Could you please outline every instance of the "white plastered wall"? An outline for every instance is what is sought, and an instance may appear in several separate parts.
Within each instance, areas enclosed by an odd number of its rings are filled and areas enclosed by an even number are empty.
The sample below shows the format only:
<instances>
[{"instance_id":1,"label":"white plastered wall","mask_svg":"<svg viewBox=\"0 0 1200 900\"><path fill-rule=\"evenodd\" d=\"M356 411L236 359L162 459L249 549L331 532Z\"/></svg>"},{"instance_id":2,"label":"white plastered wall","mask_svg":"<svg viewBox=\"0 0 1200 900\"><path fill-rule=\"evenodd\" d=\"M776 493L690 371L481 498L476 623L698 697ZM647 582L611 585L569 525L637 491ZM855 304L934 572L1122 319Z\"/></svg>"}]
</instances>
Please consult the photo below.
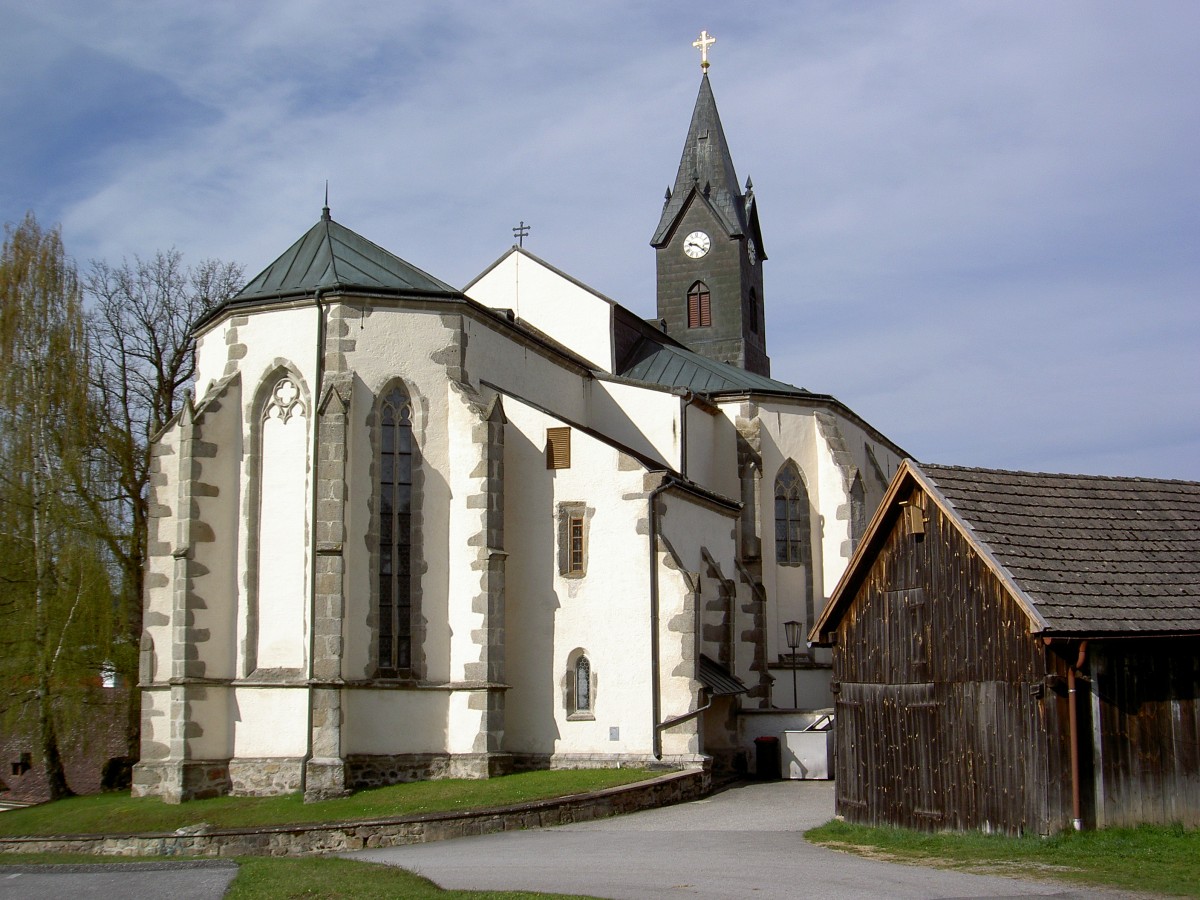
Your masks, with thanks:
<instances>
[{"instance_id":1,"label":"white plastered wall","mask_svg":"<svg viewBox=\"0 0 1200 900\"><path fill-rule=\"evenodd\" d=\"M236 678L238 591L238 563L240 522L243 503L241 473L244 428L241 384L236 380L222 390L202 399L197 409L196 426L200 441L217 449L214 455L200 457L199 480L204 487L194 491L194 503L200 518L208 527L204 539L193 541L193 558L199 565L193 576L193 592L204 601L193 609L194 625L208 636L201 646L205 678Z\"/></svg>"},{"instance_id":2,"label":"white plastered wall","mask_svg":"<svg viewBox=\"0 0 1200 900\"><path fill-rule=\"evenodd\" d=\"M720 495L736 499L740 491L737 467L737 448L736 433L732 424L722 413L707 406L693 403L685 405L687 436L687 463L684 471L688 479Z\"/></svg>"},{"instance_id":3,"label":"white plastered wall","mask_svg":"<svg viewBox=\"0 0 1200 900\"><path fill-rule=\"evenodd\" d=\"M681 397L665 389L657 390L609 381L595 380L589 382L587 413L589 426L624 445L675 470L681 469Z\"/></svg>"},{"instance_id":4,"label":"white plastered wall","mask_svg":"<svg viewBox=\"0 0 1200 900\"><path fill-rule=\"evenodd\" d=\"M469 287L469 296L486 306L497 309L511 309L518 317L587 360L602 371L611 372L613 368L613 348L612 303L518 251L511 253Z\"/></svg>"},{"instance_id":5,"label":"white plastered wall","mask_svg":"<svg viewBox=\"0 0 1200 900\"><path fill-rule=\"evenodd\" d=\"M822 517L828 498L821 496L818 463L820 437L811 411L783 405L773 406L761 405L758 410L762 461L762 474L758 504L761 519L760 530L762 545L762 579L768 597L765 625L768 661L773 662L789 651L785 641L783 623L790 620L806 622L804 595L806 574L803 567L777 565L776 561L774 508L775 480L785 462L790 459L796 462L804 476L812 510L812 529L815 594L820 594L823 532ZM814 611L821 606L822 597L813 596Z\"/></svg>"},{"instance_id":6,"label":"white plastered wall","mask_svg":"<svg viewBox=\"0 0 1200 900\"><path fill-rule=\"evenodd\" d=\"M767 593L766 630L768 660L772 664L789 651L784 636L783 622L793 619L804 623L805 633L812 626L803 604L804 569L775 564L774 481L786 459L793 459L803 472L811 504L814 566L813 616L819 616L849 561L850 531L850 500L844 453L850 453L849 467L862 473L866 496L866 516L869 520L886 486L874 471L876 463L888 478L899 464L899 456L849 418L827 407L780 401L759 404L757 408L763 465L759 499L763 583ZM827 671L803 670L797 673L797 702L801 708L822 708L830 705ZM774 692L776 706L791 706L792 697L791 670L776 669ZM817 650L816 661L827 662L826 652ZM833 421L819 424L818 412ZM731 405L726 414L733 415L736 408Z\"/></svg>"},{"instance_id":7,"label":"white plastered wall","mask_svg":"<svg viewBox=\"0 0 1200 900\"><path fill-rule=\"evenodd\" d=\"M562 426L562 421L505 396L505 506L507 629L506 749L512 752L542 754L649 754L652 744L650 695L649 538L639 524L646 518L647 504L643 494L643 468L611 446L572 429L570 469L547 469L545 458L546 428ZM559 503L581 503L585 509L587 570L580 578L560 573ZM571 717L567 687L568 662L577 649L587 652L594 686L591 718Z\"/></svg>"},{"instance_id":8,"label":"white plastered wall","mask_svg":"<svg viewBox=\"0 0 1200 900\"><path fill-rule=\"evenodd\" d=\"M736 512L723 511L680 490L668 490L659 496L659 529L667 548L659 556L659 606L661 719L665 721L695 710L698 706L701 683L695 678L705 622L713 623L720 611L706 612L706 589L717 590L717 582L707 577L709 564L704 555L705 550L724 577L734 577L736 546L734 540ZM694 719L662 731L662 750L665 756L693 755L701 752L702 720Z\"/></svg>"},{"instance_id":9,"label":"white plastered wall","mask_svg":"<svg viewBox=\"0 0 1200 900\"><path fill-rule=\"evenodd\" d=\"M177 421L163 432L154 449L160 470L153 488L156 506L152 511L148 537L149 554L145 571L146 597L143 615L143 630L152 643L152 650L140 676L141 680L164 684L171 678L173 657L172 620L175 560L172 554L175 548L178 523L179 454L181 430ZM160 724L164 728L170 723L153 720L154 740L166 742L169 736L166 730L158 731Z\"/></svg>"},{"instance_id":10,"label":"white plastered wall","mask_svg":"<svg viewBox=\"0 0 1200 900\"><path fill-rule=\"evenodd\" d=\"M512 333L499 324L464 316L465 367L468 379L479 387L482 381L494 384L507 394L531 400L543 408L551 409L566 420L585 424L589 422L588 399L585 384L587 377L585 369L573 367L559 358L513 339Z\"/></svg>"},{"instance_id":11,"label":"white plastered wall","mask_svg":"<svg viewBox=\"0 0 1200 900\"><path fill-rule=\"evenodd\" d=\"M241 377L242 427L239 494L241 501L237 572L239 620L237 669L240 676L249 676L254 650L272 640L272 622L259 616L257 638L250 627L249 608L253 591L251 580L257 577L250 563L259 511L254 507L258 499L256 480L258 465L271 462L254 460L256 418L259 414L258 403L271 386L265 383L286 368L299 382L305 408L305 420L308 431L306 445L311 446L313 387L317 325L315 305L291 307L259 312L245 317L247 321L236 328L236 342L243 354L236 365ZM306 508L304 516L305 545L303 555L291 549L296 581L303 586L303 597L308 597L309 573L307 541L311 531ZM300 668L307 657L308 602L298 604L303 618L298 628L295 622L288 623L289 637L300 634L301 647ZM198 372L197 384L221 377L225 361L206 352L203 359L214 369ZM205 346L232 327L227 319L205 337ZM303 484L296 487L306 497L310 495L311 464ZM258 553L259 564L269 564L269 556Z\"/></svg>"},{"instance_id":12,"label":"white plastered wall","mask_svg":"<svg viewBox=\"0 0 1200 900\"><path fill-rule=\"evenodd\" d=\"M247 687L233 688L232 704L235 727L233 754L239 758L298 757L303 755L307 748L307 690L300 688L266 687Z\"/></svg>"},{"instance_id":13,"label":"white plastered wall","mask_svg":"<svg viewBox=\"0 0 1200 900\"><path fill-rule=\"evenodd\" d=\"M420 615L425 624L425 638L419 652L423 655L423 681L446 685L452 678L450 586L450 570L464 564L465 547L451 540L452 470L446 363L432 358L456 344L459 319L432 311L377 307L358 323L351 320L350 335L356 344L346 361L355 378L347 421L347 480L343 675L350 681L374 678L375 664L371 655L375 632L371 525L376 465L368 422L374 422L380 394L399 383L410 396L415 447L415 500L420 503L419 584ZM448 691L355 688L344 692L342 743L346 754L429 752L447 749Z\"/></svg>"}]
</instances>

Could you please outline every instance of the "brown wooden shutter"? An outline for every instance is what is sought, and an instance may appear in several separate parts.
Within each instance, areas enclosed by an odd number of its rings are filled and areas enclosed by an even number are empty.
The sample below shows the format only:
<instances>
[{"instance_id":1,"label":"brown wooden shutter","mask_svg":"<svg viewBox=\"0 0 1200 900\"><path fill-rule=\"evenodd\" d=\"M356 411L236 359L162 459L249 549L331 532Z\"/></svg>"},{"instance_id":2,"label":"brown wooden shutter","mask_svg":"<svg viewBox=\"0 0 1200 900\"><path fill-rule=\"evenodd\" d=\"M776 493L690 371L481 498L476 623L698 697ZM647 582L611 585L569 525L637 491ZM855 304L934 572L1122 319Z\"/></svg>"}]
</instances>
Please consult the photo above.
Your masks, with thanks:
<instances>
[{"instance_id":1,"label":"brown wooden shutter","mask_svg":"<svg viewBox=\"0 0 1200 900\"><path fill-rule=\"evenodd\" d=\"M687 315L689 328L711 326L711 313L710 294L706 284L697 281L689 290L687 297Z\"/></svg>"},{"instance_id":2,"label":"brown wooden shutter","mask_svg":"<svg viewBox=\"0 0 1200 900\"><path fill-rule=\"evenodd\" d=\"M571 468L571 450L570 435L571 429L567 427L547 428L547 435L546 456L548 469L554 469Z\"/></svg>"}]
</instances>

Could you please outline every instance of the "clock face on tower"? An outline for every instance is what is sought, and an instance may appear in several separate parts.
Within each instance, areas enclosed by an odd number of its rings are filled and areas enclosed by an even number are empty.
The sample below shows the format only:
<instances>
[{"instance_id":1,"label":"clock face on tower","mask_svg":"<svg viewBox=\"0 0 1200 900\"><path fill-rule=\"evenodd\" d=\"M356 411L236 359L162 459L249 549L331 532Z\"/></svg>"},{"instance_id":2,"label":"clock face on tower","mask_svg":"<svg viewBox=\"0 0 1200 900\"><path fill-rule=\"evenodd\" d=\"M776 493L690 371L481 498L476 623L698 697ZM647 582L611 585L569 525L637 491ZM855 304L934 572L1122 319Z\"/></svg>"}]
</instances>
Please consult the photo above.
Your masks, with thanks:
<instances>
[{"instance_id":1,"label":"clock face on tower","mask_svg":"<svg viewBox=\"0 0 1200 900\"><path fill-rule=\"evenodd\" d=\"M700 231L696 231L687 235L684 240L683 247L684 252L689 258L698 259L706 255L710 248L710 239L708 235Z\"/></svg>"},{"instance_id":2,"label":"clock face on tower","mask_svg":"<svg viewBox=\"0 0 1200 900\"><path fill-rule=\"evenodd\" d=\"M753 238L747 238L747 254L750 265L755 265L757 258L757 249Z\"/></svg>"}]
</instances>

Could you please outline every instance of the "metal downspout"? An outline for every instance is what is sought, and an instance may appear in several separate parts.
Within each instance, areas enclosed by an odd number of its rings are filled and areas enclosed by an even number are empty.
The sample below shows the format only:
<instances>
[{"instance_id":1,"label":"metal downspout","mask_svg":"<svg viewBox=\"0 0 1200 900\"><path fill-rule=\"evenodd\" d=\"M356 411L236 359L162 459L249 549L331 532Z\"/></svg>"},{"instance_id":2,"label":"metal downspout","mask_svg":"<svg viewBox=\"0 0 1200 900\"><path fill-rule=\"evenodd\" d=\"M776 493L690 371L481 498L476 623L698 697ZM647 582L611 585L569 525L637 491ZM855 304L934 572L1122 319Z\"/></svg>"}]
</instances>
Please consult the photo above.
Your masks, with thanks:
<instances>
[{"instance_id":1,"label":"metal downspout","mask_svg":"<svg viewBox=\"0 0 1200 900\"><path fill-rule=\"evenodd\" d=\"M1088 643L1086 639L1080 642L1078 656L1075 663L1068 668L1068 688L1072 793L1073 826L1075 831L1083 831L1081 804L1080 762L1076 675L1077 671L1081 670L1086 661Z\"/></svg>"},{"instance_id":2,"label":"metal downspout","mask_svg":"<svg viewBox=\"0 0 1200 900\"><path fill-rule=\"evenodd\" d=\"M656 725L656 730L661 731L699 716L709 709L713 704L715 696L710 694L706 702L693 711L674 717Z\"/></svg>"},{"instance_id":3,"label":"metal downspout","mask_svg":"<svg viewBox=\"0 0 1200 900\"><path fill-rule=\"evenodd\" d=\"M657 557L658 523L658 512L656 503L658 495L676 483L674 477L668 476L650 492L648 499L649 525L650 604L651 646L652 738L652 747L655 758L661 760L662 754L659 723L661 715L660 677L659 610L659 587Z\"/></svg>"},{"instance_id":4,"label":"metal downspout","mask_svg":"<svg viewBox=\"0 0 1200 900\"><path fill-rule=\"evenodd\" d=\"M302 796L307 788L307 766L313 756L313 695L316 609L317 601L317 518L319 491L318 476L319 458L319 416L317 408L320 402L320 393L324 370L325 328L324 308L321 301L321 290L317 289L314 296L318 319L317 326L315 373L311 419L313 426L312 451L312 468L310 494L310 584L308 636L306 726L306 750L302 761L300 775L300 789Z\"/></svg>"},{"instance_id":5,"label":"metal downspout","mask_svg":"<svg viewBox=\"0 0 1200 900\"><path fill-rule=\"evenodd\" d=\"M688 434L687 413L688 409L695 401L697 395L693 391L685 389L682 395L683 402L680 423L681 432L680 437L680 473L684 478L688 478Z\"/></svg>"}]
</instances>

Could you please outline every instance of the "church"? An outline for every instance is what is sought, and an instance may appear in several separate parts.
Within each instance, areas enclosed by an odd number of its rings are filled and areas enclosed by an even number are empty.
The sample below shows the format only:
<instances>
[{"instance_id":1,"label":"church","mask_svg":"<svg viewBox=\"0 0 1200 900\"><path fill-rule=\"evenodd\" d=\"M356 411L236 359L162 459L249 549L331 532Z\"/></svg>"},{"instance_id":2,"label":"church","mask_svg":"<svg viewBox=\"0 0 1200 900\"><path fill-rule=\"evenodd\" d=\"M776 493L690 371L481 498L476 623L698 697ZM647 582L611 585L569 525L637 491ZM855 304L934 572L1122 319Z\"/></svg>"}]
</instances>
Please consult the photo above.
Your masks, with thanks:
<instances>
[{"instance_id":1,"label":"church","mask_svg":"<svg viewBox=\"0 0 1200 900\"><path fill-rule=\"evenodd\" d=\"M141 659L142 747L133 793L178 801L221 794L335 796L351 789L420 778L483 777L530 768L663 764L736 767L772 723L831 706L829 651L805 643L905 453L838 400L771 379L764 284L765 246L752 182L739 182L709 82L707 58L675 179L649 240L657 257L657 316L649 321L516 245L462 289L447 284L323 214L317 222L236 296L197 323L197 390L153 445L150 535Z\"/></svg>"}]
</instances>

